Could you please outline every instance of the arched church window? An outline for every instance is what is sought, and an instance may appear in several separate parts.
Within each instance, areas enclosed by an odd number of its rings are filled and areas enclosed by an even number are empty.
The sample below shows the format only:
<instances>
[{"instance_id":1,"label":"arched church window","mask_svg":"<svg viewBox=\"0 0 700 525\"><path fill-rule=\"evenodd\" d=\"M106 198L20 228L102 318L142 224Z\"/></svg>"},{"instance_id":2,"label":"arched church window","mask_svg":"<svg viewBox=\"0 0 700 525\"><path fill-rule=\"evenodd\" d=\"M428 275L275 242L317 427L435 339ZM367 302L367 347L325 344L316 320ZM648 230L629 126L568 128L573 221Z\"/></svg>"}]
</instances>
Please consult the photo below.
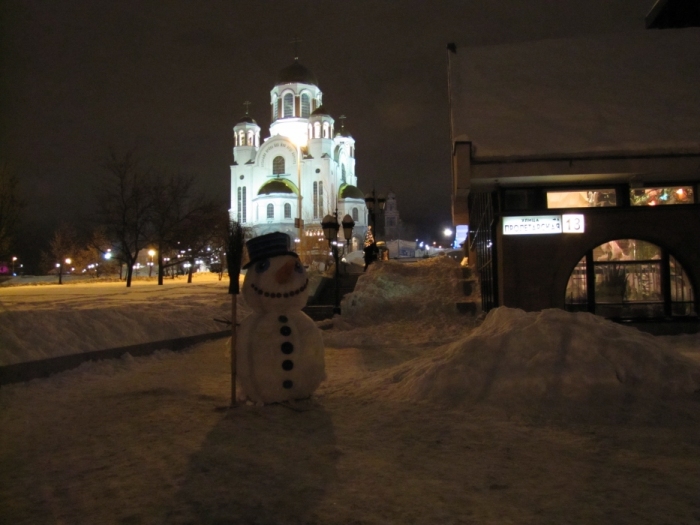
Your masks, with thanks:
<instances>
[{"instance_id":1,"label":"arched church window","mask_svg":"<svg viewBox=\"0 0 700 525\"><path fill-rule=\"evenodd\" d=\"M308 94L304 92L301 96L301 117L304 118L308 118L310 115L310 98Z\"/></svg>"},{"instance_id":2,"label":"arched church window","mask_svg":"<svg viewBox=\"0 0 700 525\"><path fill-rule=\"evenodd\" d=\"M323 138L329 138L329 124L326 122L324 122L323 125Z\"/></svg>"},{"instance_id":3,"label":"arched church window","mask_svg":"<svg viewBox=\"0 0 700 525\"><path fill-rule=\"evenodd\" d=\"M346 183L346 170L345 165L342 165L342 172L341 179L341 183Z\"/></svg>"},{"instance_id":4,"label":"arched church window","mask_svg":"<svg viewBox=\"0 0 700 525\"><path fill-rule=\"evenodd\" d=\"M274 208L273 204L268 204L267 207L267 219L274 219Z\"/></svg>"},{"instance_id":5,"label":"arched church window","mask_svg":"<svg viewBox=\"0 0 700 525\"><path fill-rule=\"evenodd\" d=\"M313 182L313 211L314 219L318 219L323 217L323 181Z\"/></svg>"},{"instance_id":6,"label":"arched church window","mask_svg":"<svg viewBox=\"0 0 700 525\"><path fill-rule=\"evenodd\" d=\"M273 123L278 117L279 115L279 101L277 96L276 95L273 97L272 112L272 119Z\"/></svg>"},{"instance_id":7,"label":"arched church window","mask_svg":"<svg viewBox=\"0 0 700 525\"><path fill-rule=\"evenodd\" d=\"M240 146L244 146L245 144L245 133L242 129L239 133L239 144Z\"/></svg>"},{"instance_id":8,"label":"arched church window","mask_svg":"<svg viewBox=\"0 0 700 525\"><path fill-rule=\"evenodd\" d=\"M313 137L316 138L320 138L321 136L321 127L319 122L315 122L314 125L314 130Z\"/></svg>"},{"instance_id":9,"label":"arched church window","mask_svg":"<svg viewBox=\"0 0 700 525\"><path fill-rule=\"evenodd\" d=\"M284 95L283 102L283 118L294 117L294 96L291 92Z\"/></svg>"},{"instance_id":10,"label":"arched church window","mask_svg":"<svg viewBox=\"0 0 700 525\"><path fill-rule=\"evenodd\" d=\"M244 186L238 188L237 193L238 200L237 213L237 221L241 224L246 223L247 216L246 209L247 204L246 201L246 187Z\"/></svg>"},{"instance_id":11,"label":"arched church window","mask_svg":"<svg viewBox=\"0 0 700 525\"><path fill-rule=\"evenodd\" d=\"M357 207L353 207L351 213L352 219L356 222L358 222L359 218L359 214L358 209Z\"/></svg>"},{"instance_id":12,"label":"arched church window","mask_svg":"<svg viewBox=\"0 0 700 525\"><path fill-rule=\"evenodd\" d=\"M283 157L281 156L276 156L273 160L273 174L276 175L284 174L285 172L285 161Z\"/></svg>"},{"instance_id":13,"label":"arched church window","mask_svg":"<svg viewBox=\"0 0 700 525\"><path fill-rule=\"evenodd\" d=\"M252 130L248 132L248 144L249 146L253 146L254 144L254 134Z\"/></svg>"},{"instance_id":14,"label":"arched church window","mask_svg":"<svg viewBox=\"0 0 700 525\"><path fill-rule=\"evenodd\" d=\"M285 203L284 206L284 218L286 219L290 219L291 217L291 206L289 203Z\"/></svg>"}]
</instances>

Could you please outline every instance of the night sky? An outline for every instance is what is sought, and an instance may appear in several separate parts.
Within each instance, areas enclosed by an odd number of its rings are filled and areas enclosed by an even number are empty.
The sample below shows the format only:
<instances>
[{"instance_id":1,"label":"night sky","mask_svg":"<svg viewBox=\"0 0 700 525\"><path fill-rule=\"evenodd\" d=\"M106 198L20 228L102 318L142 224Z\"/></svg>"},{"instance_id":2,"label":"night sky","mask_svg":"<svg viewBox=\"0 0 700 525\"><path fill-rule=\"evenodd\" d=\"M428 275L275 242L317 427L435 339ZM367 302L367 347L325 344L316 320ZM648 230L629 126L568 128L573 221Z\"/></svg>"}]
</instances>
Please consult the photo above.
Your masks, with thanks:
<instances>
[{"instance_id":1,"label":"night sky","mask_svg":"<svg viewBox=\"0 0 700 525\"><path fill-rule=\"evenodd\" d=\"M35 243L61 220L86 222L95 204L91 194L100 172L99 163L111 148L123 152L132 149L150 164L195 176L208 194L228 199L233 126L245 112L243 101L252 101L251 113L267 136L270 117L269 94L279 71L293 62L294 50L289 40L299 37L299 61L317 75L327 109L335 119L346 114L346 126L357 142L357 174L361 190L395 191L402 219L428 234L450 223L446 44L477 46L642 29L653 0L553 0L389 1L211 0L207 1L81 0L58 2L8 0L1 4L0 160L8 163L21 179L23 195L30 202L25 211L25 238Z\"/></svg>"}]
</instances>

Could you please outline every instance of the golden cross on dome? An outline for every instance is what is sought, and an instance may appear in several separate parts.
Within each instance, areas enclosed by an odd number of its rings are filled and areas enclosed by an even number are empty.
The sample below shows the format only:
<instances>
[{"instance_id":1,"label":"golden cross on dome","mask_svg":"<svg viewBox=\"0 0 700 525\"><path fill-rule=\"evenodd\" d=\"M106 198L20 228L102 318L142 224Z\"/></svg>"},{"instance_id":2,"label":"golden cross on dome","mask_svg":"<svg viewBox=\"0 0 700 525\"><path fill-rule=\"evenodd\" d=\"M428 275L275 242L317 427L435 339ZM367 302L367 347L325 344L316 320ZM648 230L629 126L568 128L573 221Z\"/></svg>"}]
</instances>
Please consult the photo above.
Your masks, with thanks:
<instances>
[{"instance_id":1,"label":"golden cross on dome","mask_svg":"<svg viewBox=\"0 0 700 525\"><path fill-rule=\"evenodd\" d=\"M249 115L249 108L252 103L250 101L246 101L242 104L246 107L246 115Z\"/></svg>"},{"instance_id":2,"label":"golden cross on dome","mask_svg":"<svg viewBox=\"0 0 700 525\"><path fill-rule=\"evenodd\" d=\"M346 118L346 116L345 115L341 115L339 118L339 119L341 122L341 129L344 130L344 121Z\"/></svg>"},{"instance_id":3,"label":"golden cross on dome","mask_svg":"<svg viewBox=\"0 0 700 525\"><path fill-rule=\"evenodd\" d=\"M302 39L298 38L299 37L295 37L289 42L294 46L294 50L295 60L298 60L298 44L302 42Z\"/></svg>"}]
</instances>

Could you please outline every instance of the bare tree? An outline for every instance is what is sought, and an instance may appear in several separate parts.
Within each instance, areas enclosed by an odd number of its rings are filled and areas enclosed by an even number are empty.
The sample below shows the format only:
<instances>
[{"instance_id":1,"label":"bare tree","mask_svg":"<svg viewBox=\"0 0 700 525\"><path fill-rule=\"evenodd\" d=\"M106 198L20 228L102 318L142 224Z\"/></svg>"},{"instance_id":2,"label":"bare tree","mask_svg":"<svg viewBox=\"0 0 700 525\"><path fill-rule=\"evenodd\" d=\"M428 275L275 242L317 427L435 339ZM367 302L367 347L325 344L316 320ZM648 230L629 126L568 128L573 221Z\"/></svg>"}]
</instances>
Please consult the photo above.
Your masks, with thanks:
<instances>
[{"instance_id":1,"label":"bare tree","mask_svg":"<svg viewBox=\"0 0 700 525\"><path fill-rule=\"evenodd\" d=\"M0 165L0 257L9 255L19 221L21 210L24 204L20 199L18 195L18 180L16 176L9 171L8 165L4 163Z\"/></svg>"},{"instance_id":2,"label":"bare tree","mask_svg":"<svg viewBox=\"0 0 700 525\"><path fill-rule=\"evenodd\" d=\"M57 261L58 273L59 279L58 284L62 284L62 279L65 267L64 264L70 268L72 264L77 248L76 234L73 228L63 222L54 233L49 245L49 256L48 260Z\"/></svg>"},{"instance_id":3,"label":"bare tree","mask_svg":"<svg viewBox=\"0 0 700 525\"><path fill-rule=\"evenodd\" d=\"M194 179L188 176L178 175L160 176L152 187L153 195L152 232L151 241L157 250L158 264L158 284L162 285L166 265L164 261L164 254L172 250L178 249L178 242L195 237L191 232L191 228L210 227L202 223L202 216L206 217L210 210L216 208L216 204L206 199L200 194L194 194ZM175 259L170 265L175 265L180 262Z\"/></svg>"},{"instance_id":4,"label":"bare tree","mask_svg":"<svg viewBox=\"0 0 700 525\"><path fill-rule=\"evenodd\" d=\"M140 251L147 246L153 208L152 174L150 169L142 168L131 152L119 157L113 151L102 165L105 171L103 182L97 192L99 206L98 213L102 225L107 236L116 242L117 258L126 263L126 286L130 288L134 266Z\"/></svg>"}]
</instances>

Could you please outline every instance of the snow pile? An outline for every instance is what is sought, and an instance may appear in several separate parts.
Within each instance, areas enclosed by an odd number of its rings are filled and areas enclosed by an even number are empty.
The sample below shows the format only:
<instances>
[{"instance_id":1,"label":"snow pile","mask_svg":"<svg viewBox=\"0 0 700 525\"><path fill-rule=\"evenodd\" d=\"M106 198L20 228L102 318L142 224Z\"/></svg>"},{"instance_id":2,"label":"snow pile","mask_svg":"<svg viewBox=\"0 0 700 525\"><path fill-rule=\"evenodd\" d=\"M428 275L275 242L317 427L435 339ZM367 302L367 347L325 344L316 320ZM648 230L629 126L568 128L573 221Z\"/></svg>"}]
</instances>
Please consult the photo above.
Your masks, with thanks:
<instances>
[{"instance_id":1,"label":"snow pile","mask_svg":"<svg viewBox=\"0 0 700 525\"><path fill-rule=\"evenodd\" d=\"M392 261L384 261L372 264L359 279L353 293L347 295L341 303L342 319L349 324L370 324L400 319L448 316L453 317L457 314L455 303L464 299L460 289L461 271L459 263L449 257L437 257L412 263L403 263Z\"/></svg>"},{"instance_id":2,"label":"snow pile","mask_svg":"<svg viewBox=\"0 0 700 525\"><path fill-rule=\"evenodd\" d=\"M461 339L435 349L426 356L417 358L367 378L361 392L374 396L383 391L390 398L414 401L426 401L445 406L467 406L482 402L508 407L541 409L572 402L591 409L615 401L623 401L632 396L661 398L700 392L700 364L684 356L666 344L665 340L587 313L570 313L555 309L529 313L516 309L501 307L490 311L483 324Z\"/></svg>"},{"instance_id":3,"label":"snow pile","mask_svg":"<svg viewBox=\"0 0 700 525\"><path fill-rule=\"evenodd\" d=\"M230 297L227 293L228 281L219 281L215 274L198 274L190 285L184 279L166 280L163 286L158 286L155 281L135 281L130 289L122 283L94 282L67 285L17 286L2 289L0 293L0 366L65 355L214 332L226 329L227 325L216 322L214 318L229 319L231 314ZM245 316L248 310L244 303L238 315Z\"/></svg>"},{"instance_id":4,"label":"snow pile","mask_svg":"<svg viewBox=\"0 0 700 525\"><path fill-rule=\"evenodd\" d=\"M457 313L456 303L467 299L462 293L461 270L458 262L448 257L438 257L417 262L405 262L385 261L373 263L358 281L353 293L346 295L341 304L341 315L321 324L321 328L334 328L323 333L326 346L338 348L361 347L372 348L376 350L400 347L410 354L418 347L436 346L453 340L474 325L474 318Z\"/></svg>"}]
</instances>

